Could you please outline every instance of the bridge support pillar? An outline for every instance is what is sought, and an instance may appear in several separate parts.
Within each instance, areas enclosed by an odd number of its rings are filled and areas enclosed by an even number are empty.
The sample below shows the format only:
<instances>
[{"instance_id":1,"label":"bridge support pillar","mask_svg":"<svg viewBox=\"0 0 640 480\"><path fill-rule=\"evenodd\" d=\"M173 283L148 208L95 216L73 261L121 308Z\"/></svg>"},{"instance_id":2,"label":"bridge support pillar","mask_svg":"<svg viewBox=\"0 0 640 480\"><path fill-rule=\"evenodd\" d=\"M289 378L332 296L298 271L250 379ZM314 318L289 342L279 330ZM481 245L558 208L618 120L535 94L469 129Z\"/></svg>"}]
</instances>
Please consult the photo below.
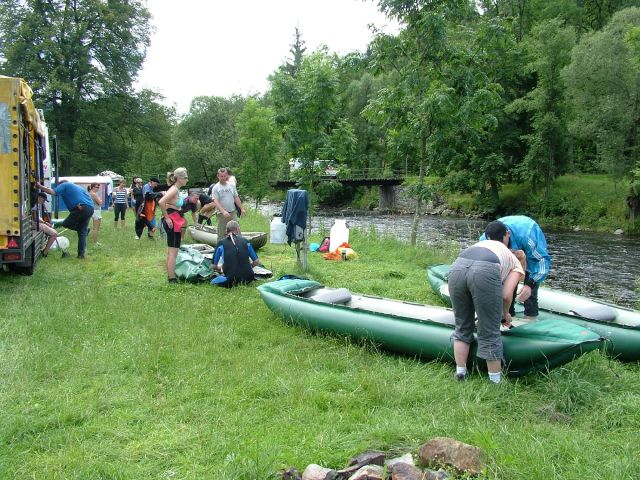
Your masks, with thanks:
<instances>
[{"instance_id":1,"label":"bridge support pillar","mask_svg":"<svg viewBox=\"0 0 640 480\"><path fill-rule=\"evenodd\" d=\"M394 210L396 203L396 190L394 186L382 185L380 188L379 205L379 209L383 211L388 210Z\"/></svg>"}]
</instances>

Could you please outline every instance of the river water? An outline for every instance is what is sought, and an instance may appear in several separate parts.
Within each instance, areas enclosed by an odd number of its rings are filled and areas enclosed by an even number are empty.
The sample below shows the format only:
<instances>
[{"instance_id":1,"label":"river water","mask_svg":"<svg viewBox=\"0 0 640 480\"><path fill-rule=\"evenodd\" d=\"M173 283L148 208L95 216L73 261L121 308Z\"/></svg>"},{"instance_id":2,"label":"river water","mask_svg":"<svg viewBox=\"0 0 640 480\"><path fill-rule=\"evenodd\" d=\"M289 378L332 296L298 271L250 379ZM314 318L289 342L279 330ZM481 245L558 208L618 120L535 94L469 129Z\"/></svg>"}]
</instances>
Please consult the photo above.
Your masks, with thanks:
<instances>
[{"instance_id":1,"label":"river water","mask_svg":"<svg viewBox=\"0 0 640 480\"><path fill-rule=\"evenodd\" d=\"M640 239L605 233L545 231L552 265L546 286L637 309L640 299ZM418 243L449 250L454 256L462 249L476 242L488 222L484 220L423 216L418 227ZM335 218L346 218L348 226L365 232L376 231L379 236L391 235L408 244L413 215L363 215L346 213L338 216L325 216L316 214L312 218L313 232L325 231L327 236ZM280 211L276 205L267 205L262 209L265 214L271 216Z\"/></svg>"}]
</instances>

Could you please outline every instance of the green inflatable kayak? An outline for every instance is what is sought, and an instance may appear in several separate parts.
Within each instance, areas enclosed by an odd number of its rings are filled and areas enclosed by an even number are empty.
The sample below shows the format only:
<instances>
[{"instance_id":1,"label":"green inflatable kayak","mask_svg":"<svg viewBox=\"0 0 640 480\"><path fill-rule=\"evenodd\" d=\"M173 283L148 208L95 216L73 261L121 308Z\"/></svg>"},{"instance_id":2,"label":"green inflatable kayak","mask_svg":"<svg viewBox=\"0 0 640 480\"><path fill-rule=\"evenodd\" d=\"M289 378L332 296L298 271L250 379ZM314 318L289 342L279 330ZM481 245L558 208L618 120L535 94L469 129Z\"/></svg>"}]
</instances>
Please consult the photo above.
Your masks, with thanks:
<instances>
[{"instance_id":1,"label":"green inflatable kayak","mask_svg":"<svg viewBox=\"0 0 640 480\"><path fill-rule=\"evenodd\" d=\"M329 288L311 280L285 279L260 285L258 289L268 308L286 321L314 330L325 331L371 341L389 350L427 359L453 362L453 343L454 319L452 309L352 293L344 288ZM603 340L596 333L572 323L557 321L541 321L529 324L521 324L509 330L502 331L506 372L513 376L521 376L533 372L547 370L564 364L585 353L599 348ZM474 361L476 349L475 343L472 347L470 358Z\"/></svg>"},{"instance_id":2,"label":"green inflatable kayak","mask_svg":"<svg viewBox=\"0 0 640 480\"><path fill-rule=\"evenodd\" d=\"M623 361L631 362L640 360L640 312L613 305L607 304L566 292L540 287L538 291L539 320L554 320L570 322L579 326L588 328L605 339L602 348L608 355ZM447 305L451 306L447 282L450 265L442 264L428 267L427 272L428 280L432 288ZM524 314L524 307L516 302L516 316L523 320Z\"/></svg>"}]
</instances>

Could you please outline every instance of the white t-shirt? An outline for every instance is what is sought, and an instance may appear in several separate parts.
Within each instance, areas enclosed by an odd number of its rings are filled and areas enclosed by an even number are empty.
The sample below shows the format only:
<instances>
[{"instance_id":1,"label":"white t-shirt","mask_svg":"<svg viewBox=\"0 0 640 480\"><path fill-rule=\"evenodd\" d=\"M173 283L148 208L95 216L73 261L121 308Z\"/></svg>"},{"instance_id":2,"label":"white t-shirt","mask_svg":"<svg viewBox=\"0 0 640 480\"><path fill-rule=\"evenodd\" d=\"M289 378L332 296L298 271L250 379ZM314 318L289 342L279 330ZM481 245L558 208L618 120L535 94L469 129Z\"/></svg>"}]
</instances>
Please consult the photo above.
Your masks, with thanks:
<instances>
[{"instance_id":1,"label":"white t-shirt","mask_svg":"<svg viewBox=\"0 0 640 480\"><path fill-rule=\"evenodd\" d=\"M211 199L217 199L224 210L228 212L235 212L235 199L238 195L237 191L234 185L233 185L228 182L224 185L219 182L213 186L211 194Z\"/></svg>"},{"instance_id":2,"label":"white t-shirt","mask_svg":"<svg viewBox=\"0 0 640 480\"><path fill-rule=\"evenodd\" d=\"M510 272L515 270L524 276L524 271L520 263L514 254L501 242L493 240L483 240L472 246L476 247L480 247L488 249L498 257L500 264L500 274L502 282L504 282Z\"/></svg>"}]
</instances>

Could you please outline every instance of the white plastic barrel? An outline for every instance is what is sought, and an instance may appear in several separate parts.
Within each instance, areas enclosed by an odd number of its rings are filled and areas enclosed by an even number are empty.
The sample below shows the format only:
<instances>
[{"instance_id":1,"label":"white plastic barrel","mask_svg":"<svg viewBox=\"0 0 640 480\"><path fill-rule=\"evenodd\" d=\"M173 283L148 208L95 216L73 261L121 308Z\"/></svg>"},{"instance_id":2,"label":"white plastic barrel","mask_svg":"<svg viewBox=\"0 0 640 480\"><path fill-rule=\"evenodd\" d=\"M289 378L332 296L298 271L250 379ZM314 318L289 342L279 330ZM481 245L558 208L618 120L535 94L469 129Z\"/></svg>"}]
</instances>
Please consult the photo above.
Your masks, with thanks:
<instances>
[{"instance_id":1,"label":"white plastic barrel","mask_svg":"<svg viewBox=\"0 0 640 480\"><path fill-rule=\"evenodd\" d=\"M276 216L272 220L270 224L270 243L275 244L284 244L286 235L286 224L282 223L281 218Z\"/></svg>"},{"instance_id":2,"label":"white plastic barrel","mask_svg":"<svg viewBox=\"0 0 640 480\"><path fill-rule=\"evenodd\" d=\"M346 224L346 220L342 219L336 219L330 231L330 240L329 251L332 252L336 250L342 243L349 243L349 230Z\"/></svg>"}]
</instances>

